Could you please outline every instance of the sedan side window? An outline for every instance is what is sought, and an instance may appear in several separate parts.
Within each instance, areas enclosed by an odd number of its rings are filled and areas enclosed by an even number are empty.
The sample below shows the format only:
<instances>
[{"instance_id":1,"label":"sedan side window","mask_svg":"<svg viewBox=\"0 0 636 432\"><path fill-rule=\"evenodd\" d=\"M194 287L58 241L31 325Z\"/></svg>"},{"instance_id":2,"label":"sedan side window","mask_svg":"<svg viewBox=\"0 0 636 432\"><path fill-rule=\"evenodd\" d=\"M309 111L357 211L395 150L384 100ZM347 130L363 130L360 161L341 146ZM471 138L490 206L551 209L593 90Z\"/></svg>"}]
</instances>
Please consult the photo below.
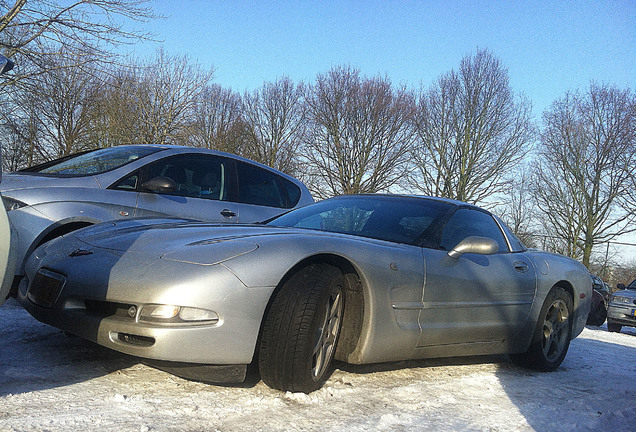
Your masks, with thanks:
<instances>
[{"instance_id":1,"label":"sedan side window","mask_svg":"<svg viewBox=\"0 0 636 432\"><path fill-rule=\"evenodd\" d=\"M168 177L176 183L176 190L168 194L181 196L217 200L223 200L226 196L226 183L227 161L221 157L184 155L161 160L149 166L146 178L151 179L157 177Z\"/></svg>"},{"instance_id":2,"label":"sedan side window","mask_svg":"<svg viewBox=\"0 0 636 432\"><path fill-rule=\"evenodd\" d=\"M495 240L498 244L499 248L499 252L510 252L500 228L490 215L480 211L465 208L457 210L445 225L442 234L440 247L444 250L451 250L461 241L470 236L477 236L486 237Z\"/></svg>"},{"instance_id":3,"label":"sedan side window","mask_svg":"<svg viewBox=\"0 0 636 432\"><path fill-rule=\"evenodd\" d=\"M239 200L241 203L273 207L282 208L290 208L294 205L288 205L288 201L285 190L281 184L281 179L275 174L252 165L241 162L237 162Z\"/></svg>"}]
</instances>

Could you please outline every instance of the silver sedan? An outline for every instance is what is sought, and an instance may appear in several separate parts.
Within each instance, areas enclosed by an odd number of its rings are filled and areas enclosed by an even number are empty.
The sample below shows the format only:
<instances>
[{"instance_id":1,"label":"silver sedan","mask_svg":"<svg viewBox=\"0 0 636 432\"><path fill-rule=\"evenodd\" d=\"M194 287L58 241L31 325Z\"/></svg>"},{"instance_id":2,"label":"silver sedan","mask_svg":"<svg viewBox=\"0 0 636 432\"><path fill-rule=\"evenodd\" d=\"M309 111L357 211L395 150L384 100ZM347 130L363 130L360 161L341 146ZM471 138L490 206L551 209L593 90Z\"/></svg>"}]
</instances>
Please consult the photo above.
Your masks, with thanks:
<instances>
[{"instance_id":1,"label":"silver sedan","mask_svg":"<svg viewBox=\"0 0 636 432\"><path fill-rule=\"evenodd\" d=\"M113 349L140 357L181 376L214 382L242 380L249 364L257 365L264 383L280 390L310 392L321 387L328 378L333 358L355 364L422 358L508 353L515 363L540 370L553 370L562 363L571 340L583 330L590 307L591 281L587 269L578 262L558 255L527 250L501 221L485 210L461 202L423 197L380 195L353 195L329 199L290 212L265 224L238 226L165 219L120 221L82 229L45 245L31 256L18 294L22 305L37 319Z\"/></svg>"},{"instance_id":2,"label":"silver sedan","mask_svg":"<svg viewBox=\"0 0 636 432\"><path fill-rule=\"evenodd\" d=\"M261 221L313 202L311 194L301 182L287 175L255 162L230 154L199 148L175 146L135 145L107 148L73 155L14 173L5 174L1 187L4 204L17 235L16 256L19 276L23 273L23 261L39 245L74 230L104 221L133 217L172 216L212 222L248 223Z\"/></svg>"},{"instance_id":3,"label":"silver sedan","mask_svg":"<svg viewBox=\"0 0 636 432\"><path fill-rule=\"evenodd\" d=\"M636 327L636 280L634 280L626 287L623 286L610 297L610 299L607 311L607 323L608 331L613 332L620 332L623 326Z\"/></svg>"}]
</instances>

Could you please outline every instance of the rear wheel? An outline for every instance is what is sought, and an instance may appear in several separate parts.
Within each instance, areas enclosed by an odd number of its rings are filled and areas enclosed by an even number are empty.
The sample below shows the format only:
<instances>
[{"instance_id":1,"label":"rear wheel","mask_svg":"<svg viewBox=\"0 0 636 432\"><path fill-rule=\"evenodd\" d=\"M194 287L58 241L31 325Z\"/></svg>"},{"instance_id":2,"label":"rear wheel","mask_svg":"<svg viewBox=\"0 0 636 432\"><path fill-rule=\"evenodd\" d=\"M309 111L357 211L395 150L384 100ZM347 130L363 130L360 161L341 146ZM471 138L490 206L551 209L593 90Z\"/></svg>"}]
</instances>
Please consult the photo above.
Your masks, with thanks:
<instances>
[{"instance_id":1,"label":"rear wheel","mask_svg":"<svg viewBox=\"0 0 636 432\"><path fill-rule=\"evenodd\" d=\"M549 293L542 307L530 347L525 353L510 355L511 360L516 364L536 370L551 371L559 367L566 355L568 350L572 332L570 318L573 302L571 296L563 289L559 287L553 287Z\"/></svg>"},{"instance_id":2,"label":"rear wheel","mask_svg":"<svg viewBox=\"0 0 636 432\"><path fill-rule=\"evenodd\" d=\"M269 386L280 390L309 393L321 387L329 376L343 317L344 303L343 274L336 268L327 264L313 264L299 271L288 280L276 295L265 318L260 343L258 361L262 380Z\"/></svg>"}]
</instances>

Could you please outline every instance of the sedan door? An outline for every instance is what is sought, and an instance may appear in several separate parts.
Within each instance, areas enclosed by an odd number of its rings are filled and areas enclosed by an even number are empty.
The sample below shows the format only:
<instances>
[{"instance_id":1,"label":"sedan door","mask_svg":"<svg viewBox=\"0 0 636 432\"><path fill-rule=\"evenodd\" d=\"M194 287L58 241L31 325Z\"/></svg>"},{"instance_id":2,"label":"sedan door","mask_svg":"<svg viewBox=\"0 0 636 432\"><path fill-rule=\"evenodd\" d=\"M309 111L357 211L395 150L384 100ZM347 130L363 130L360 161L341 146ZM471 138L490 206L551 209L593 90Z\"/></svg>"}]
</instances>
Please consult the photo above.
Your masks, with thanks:
<instances>
[{"instance_id":1,"label":"sedan door","mask_svg":"<svg viewBox=\"0 0 636 432\"><path fill-rule=\"evenodd\" d=\"M520 330L528 317L532 306L536 287L536 275L530 259L522 252L511 252L499 226L489 213L470 208L460 208L449 220L443 229L440 250L425 249L425 282L422 308L419 320L422 331L418 347L501 341L508 340ZM482 236L495 240L499 246L499 252L490 256L468 253L452 259L447 252L468 236Z\"/></svg>"},{"instance_id":2,"label":"sedan door","mask_svg":"<svg viewBox=\"0 0 636 432\"><path fill-rule=\"evenodd\" d=\"M238 222L239 210L237 205L226 200L230 189L229 181L231 177L229 173L232 161L224 157L203 155L179 155L160 160L148 166L139 175L139 181L143 183L137 186L139 192L135 217L141 217L162 216L166 215L212 222ZM154 192L144 188L144 182L159 177L168 178L174 182L175 190L164 192ZM120 185L134 182L123 180Z\"/></svg>"}]
</instances>

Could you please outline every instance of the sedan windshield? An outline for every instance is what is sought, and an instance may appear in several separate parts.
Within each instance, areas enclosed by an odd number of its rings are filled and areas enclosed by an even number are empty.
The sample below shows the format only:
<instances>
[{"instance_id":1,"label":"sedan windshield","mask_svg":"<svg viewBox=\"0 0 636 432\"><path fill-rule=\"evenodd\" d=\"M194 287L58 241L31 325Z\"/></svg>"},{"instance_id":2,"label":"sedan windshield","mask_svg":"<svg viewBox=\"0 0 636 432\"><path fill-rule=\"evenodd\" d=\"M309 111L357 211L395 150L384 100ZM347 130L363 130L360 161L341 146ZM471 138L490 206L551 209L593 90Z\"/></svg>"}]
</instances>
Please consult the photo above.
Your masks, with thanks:
<instances>
[{"instance_id":1,"label":"sedan windshield","mask_svg":"<svg viewBox=\"0 0 636 432\"><path fill-rule=\"evenodd\" d=\"M120 167L126 164L156 152L163 149L161 147L145 146L122 146L102 149L79 154L41 165L23 171L64 176L80 176L100 174Z\"/></svg>"},{"instance_id":2,"label":"sedan windshield","mask_svg":"<svg viewBox=\"0 0 636 432\"><path fill-rule=\"evenodd\" d=\"M341 233L407 244L434 247L437 241L435 237L441 220L454 205L446 202L422 198L369 195L345 196L329 199L295 210L268 222L271 226L302 228Z\"/></svg>"}]
</instances>

